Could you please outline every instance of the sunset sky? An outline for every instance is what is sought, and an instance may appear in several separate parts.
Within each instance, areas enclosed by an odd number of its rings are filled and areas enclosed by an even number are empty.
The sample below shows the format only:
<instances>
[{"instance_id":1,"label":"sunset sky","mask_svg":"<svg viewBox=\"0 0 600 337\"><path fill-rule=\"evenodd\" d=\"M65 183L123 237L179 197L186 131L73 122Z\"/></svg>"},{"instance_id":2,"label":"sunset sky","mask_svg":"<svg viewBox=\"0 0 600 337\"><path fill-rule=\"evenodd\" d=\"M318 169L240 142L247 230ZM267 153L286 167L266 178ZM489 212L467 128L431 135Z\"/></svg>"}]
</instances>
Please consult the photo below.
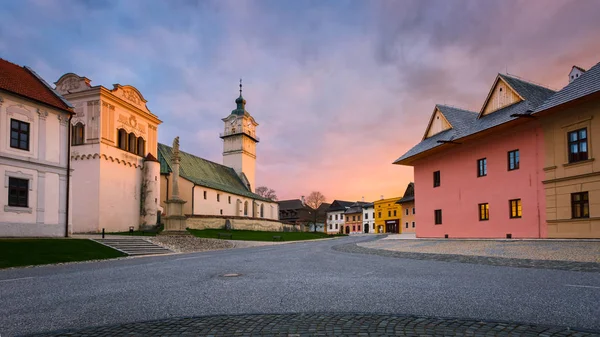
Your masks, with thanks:
<instances>
[{"instance_id":1,"label":"sunset sky","mask_svg":"<svg viewBox=\"0 0 600 337\"><path fill-rule=\"evenodd\" d=\"M479 110L498 72L507 72L558 90L567 84L567 75L574 64L587 68L600 61L600 3L592 0L570 1L281 1L176 1L114 1L22 0L2 2L0 14L0 57L21 65L29 65L51 84L68 71L91 79L93 85L129 84L137 87L148 101L148 108L164 122L159 127L159 142L170 144L174 136L180 136L182 150L216 162L222 163L221 120L235 108L239 78L243 78L247 109L258 122L257 184L275 189L280 199L297 198L319 189L330 203L333 199L372 201L381 197L400 196L413 177L412 168L390 164L420 140L436 102Z\"/></svg>"}]
</instances>

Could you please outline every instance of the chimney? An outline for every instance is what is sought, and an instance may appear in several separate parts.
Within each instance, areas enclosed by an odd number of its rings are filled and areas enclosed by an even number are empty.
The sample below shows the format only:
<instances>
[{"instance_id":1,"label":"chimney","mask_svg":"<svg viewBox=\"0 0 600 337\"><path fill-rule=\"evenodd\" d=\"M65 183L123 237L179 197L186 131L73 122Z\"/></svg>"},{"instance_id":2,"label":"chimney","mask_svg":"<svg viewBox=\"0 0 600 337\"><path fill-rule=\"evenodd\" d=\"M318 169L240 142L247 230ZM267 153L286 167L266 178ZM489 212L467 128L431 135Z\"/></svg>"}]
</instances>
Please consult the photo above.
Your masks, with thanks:
<instances>
[{"instance_id":1,"label":"chimney","mask_svg":"<svg viewBox=\"0 0 600 337\"><path fill-rule=\"evenodd\" d=\"M365 198L364 200L364 195L362 198L362 202L364 202Z\"/></svg>"},{"instance_id":2,"label":"chimney","mask_svg":"<svg viewBox=\"0 0 600 337\"><path fill-rule=\"evenodd\" d=\"M305 197L303 196L301 196L301 200L303 207L305 204Z\"/></svg>"},{"instance_id":3,"label":"chimney","mask_svg":"<svg viewBox=\"0 0 600 337\"><path fill-rule=\"evenodd\" d=\"M380 197L382 201L384 198L384 196L382 195Z\"/></svg>"}]
</instances>

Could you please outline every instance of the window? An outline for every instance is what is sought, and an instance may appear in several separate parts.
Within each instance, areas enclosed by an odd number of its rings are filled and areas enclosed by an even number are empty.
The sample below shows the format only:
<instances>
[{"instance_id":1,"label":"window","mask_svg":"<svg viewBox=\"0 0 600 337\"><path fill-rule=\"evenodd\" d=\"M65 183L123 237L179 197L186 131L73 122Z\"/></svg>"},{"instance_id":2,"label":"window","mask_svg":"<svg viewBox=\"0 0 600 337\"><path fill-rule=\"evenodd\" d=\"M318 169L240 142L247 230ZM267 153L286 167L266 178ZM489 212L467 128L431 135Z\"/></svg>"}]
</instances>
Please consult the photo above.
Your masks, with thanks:
<instances>
[{"instance_id":1,"label":"window","mask_svg":"<svg viewBox=\"0 0 600 337\"><path fill-rule=\"evenodd\" d=\"M12 177L9 177L9 187L8 206L21 207L28 207L28 200L29 180L25 179L21 179Z\"/></svg>"},{"instance_id":2,"label":"window","mask_svg":"<svg viewBox=\"0 0 600 337\"><path fill-rule=\"evenodd\" d=\"M356 231L356 226L353 226L352 229L353 232Z\"/></svg>"},{"instance_id":3,"label":"window","mask_svg":"<svg viewBox=\"0 0 600 337\"><path fill-rule=\"evenodd\" d=\"M332 228L333 230L333 226L331 223L329 226L330 231Z\"/></svg>"},{"instance_id":4,"label":"window","mask_svg":"<svg viewBox=\"0 0 600 337\"><path fill-rule=\"evenodd\" d=\"M381 212L378 212L378 217L381 218Z\"/></svg>"},{"instance_id":5,"label":"window","mask_svg":"<svg viewBox=\"0 0 600 337\"><path fill-rule=\"evenodd\" d=\"M442 224L442 210L436 210L434 211L435 223L436 225L441 224Z\"/></svg>"},{"instance_id":6,"label":"window","mask_svg":"<svg viewBox=\"0 0 600 337\"><path fill-rule=\"evenodd\" d=\"M391 211L388 210L388 217L391 217Z\"/></svg>"},{"instance_id":7,"label":"window","mask_svg":"<svg viewBox=\"0 0 600 337\"><path fill-rule=\"evenodd\" d=\"M137 154L140 156L145 156L145 142L143 138L142 137L138 137L137 140Z\"/></svg>"},{"instance_id":8,"label":"window","mask_svg":"<svg viewBox=\"0 0 600 337\"><path fill-rule=\"evenodd\" d=\"M355 215L354 217L353 215L352 220L355 221L356 219Z\"/></svg>"},{"instance_id":9,"label":"window","mask_svg":"<svg viewBox=\"0 0 600 337\"><path fill-rule=\"evenodd\" d=\"M77 145L81 145L84 144L84 125L81 123L77 123L76 125L72 126L72 144L73 146Z\"/></svg>"},{"instance_id":10,"label":"window","mask_svg":"<svg viewBox=\"0 0 600 337\"><path fill-rule=\"evenodd\" d=\"M519 150L508 151L508 169L509 171L519 169L520 158L519 154Z\"/></svg>"},{"instance_id":11,"label":"window","mask_svg":"<svg viewBox=\"0 0 600 337\"><path fill-rule=\"evenodd\" d=\"M581 192L579 193L572 193L571 198L572 218L589 218L589 203L588 192Z\"/></svg>"},{"instance_id":12,"label":"window","mask_svg":"<svg viewBox=\"0 0 600 337\"><path fill-rule=\"evenodd\" d=\"M361 231L361 225L356 226L358 227L358 231Z\"/></svg>"},{"instance_id":13,"label":"window","mask_svg":"<svg viewBox=\"0 0 600 337\"><path fill-rule=\"evenodd\" d=\"M329 215L329 220L332 220L332 215Z\"/></svg>"},{"instance_id":14,"label":"window","mask_svg":"<svg viewBox=\"0 0 600 337\"><path fill-rule=\"evenodd\" d=\"M412 228L415 228L415 223L413 220L412 224Z\"/></svg>"},{"instance_id":15,"label":"window","mask_svg":"<svg viewBox=\"0 0 600 337\"><path fill-rule=\"evenodd\" d=\"M231 196L228 196L228 203L231 204Z\"/></svg>"},{"instance_id":16,"label":"window","mask_svg":"<svg viewBox=\"0 0 600 337\"><path fill-rule=\"evenodd\" d=\"M248 214L248 203L249 202L245 201L244 206L244 215L247 216Z\"/></svg>"},{"instance_id":17,"label":"window","mask_svg":"<svg viewBox=\"0 0 600 337\"><path fill-rule=\"evenodd\" d=\"M589 159L588 158L587 137L587 128L584 128L568 133L569 157L569 162L575 162Z\"/></svg>"},{"instance_id":18,"label":"window","mask_svg":"<svg viewBox=\"0 0 600 337\"><path fill-rule=\"evenodd\" d=\"M29 151L29 140L30 124L26 122L18 121L20 120L11 119L11 130L10 147L13 148Z\"/></svg>"},{"instance_id":19,"label":"window","mask_svg":"<svg viewBox=\"0 0 600 337\"><path fill-rule=\"evenodd\" d=\"M395 211L394 209L393 214L395 217L397 213L396 214L396 210Z\"/></svg>"},{"instance_id":20,"label":"window","mask_svg":"<svg viewBox=\"0 0 600 337\"><path fill-rule=\"evenodd\" d=\"M479 219L480 221L484 221L489 220L489 204L487 203L483 203L478 205L479 209Z\"/></svg>"},{"instance_id":21,"label":"window","mask_svg":"<svg viewBox=\"0 0 600 337\"><path fill-rule=\"evenodd\" d=\"M364 217L365 220L368 219L368 213L366 213L365 212Z\"/></svg>"},{"instance_id":22,"label":"window","mask_svg":"<svg viewBox=\"0 0 600 337\"><path fill-rule=\"evenodd\" d=\"M487 176L487 160L486 158L482 158L477 161L478 171L477 177Z\"/></svg>"},{"instance_id":23,"label":"window","mask_svg":"<svg viewBox=\"0 0 600 337\"><path fill-rule=\"evenodd\" d=\"M261 218L264 217L264 204L261 204L260 209L260 214Z\"/></svg>"},{"instance_id":24,"label":"window","mask_svg":"<svg viewBox=\"0 0 600 337\"><path fill-rule=\"evenodd\" d=\"M127 150L127 134L125 130L123 129L119 129L118 132L118 147L123 150Z\"/></svg>"},{"instance_id":25,"label":"window","mask_svg":"<svg viewBox=\"0 0 600 337\"><path fill-rule=\"evenodd\" d=\"M522 216L522 208L521 199L512 199L514 200L509 200L510 214L510 218L521 218Z\"/></svg>"},{"instance_id":26,"label":"window","mask_svg":"<svg viewBox=\"0 0 600 337\"><path fill-rule=\"evenodd\" d=\"M130 133L128 136L128 148L129 152L135 153L136 149L137 138L136 137L133 133Z\"/></svg>"},{"instance_id":27,"label":"window","mask_svg":"<svg viewBox=\"0 0 600 337\"><path fill-rule=\"evenodd\" d=\"M413 206L412 210L412 214L415 214L415 209Z\"/></svg>"},{"instance_id":28,"label":"window","mask_svg":"<svg viewBox=\"0 0 600 337\"><path fill-rule=\"evenodd\" d=\"M216 195L217 199L217 202L220 202L220 194L218 194Z\"/></svg>"},{"instance_id":29,"label":"window","mask_svg":"<svg viewBox=\"0 0 600 337\"><path fill-rule=\"evenodd\" d=\"M357 217L359 222L361 219L361 215L358 215ZM359 228L359 230L360 230L360 229Z\"/></svg>"},{"instance_id":30,"label":"window","mask_svg":"<svg viewBox=\"0 0 600 337\"><path fill-rule=\"evenodd\" d=\"M405 226L408 230L409 226L409 223L407 222L406 221Z\"/></svg>"},{"instance_id":31,"label":"window","mask_svg":"<svg viewBox=\"0 0 600 337\"><path fill-rule=\"evenodd\" d=\"M203 197L206 201L207 197L207 193L205 190L203 193Z\"/></svg>"},{"instance_id":32,"label":"window","mask_svg":"<svg viewBox=\"0 0 600 337\"><path fill-rule=\"evenodd\" d=\"M335 224L335 228L337 231L338 227L338 224Z\"/></svg>"},{"instance_id":33,"label":"window","mask_svg":"<svg viewBox=\"0 0 600 337\"><path fill-rule=\"evenodd\" d=\"M409 213L409 209L407 208L405 211L405 215L407 215L408 217Z\"/></svg>"},{"instance_id":34,"label":"window","mask_svg":"<svg viewBox=\"0 0 600 337\"><path fill-rule=\"evenodd\" d=\"M433 187L439 187L441 182L440 171L437 171L433 172Z\"/></svg>"}]
</instances>

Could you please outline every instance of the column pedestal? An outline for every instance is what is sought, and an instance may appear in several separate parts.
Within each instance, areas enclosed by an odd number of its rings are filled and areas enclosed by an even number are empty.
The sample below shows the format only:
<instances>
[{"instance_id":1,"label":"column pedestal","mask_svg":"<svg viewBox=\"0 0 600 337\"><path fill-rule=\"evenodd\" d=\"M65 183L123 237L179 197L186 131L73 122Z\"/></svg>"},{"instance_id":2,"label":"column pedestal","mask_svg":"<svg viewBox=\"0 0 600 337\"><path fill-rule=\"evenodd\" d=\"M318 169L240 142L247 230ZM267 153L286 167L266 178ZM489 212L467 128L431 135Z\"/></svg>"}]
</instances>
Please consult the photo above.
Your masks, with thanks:
<instances>
[{"instance_id":1,"label":"column pedestal","mask_svg":"<svg viewBox=\"0 0 600 337\"><path fill-rule=\"evenodd\" d=\"M191 235L186 229L186 217L183 213L183 205L187 202L180 199L170 199L165 202L167 206L167 212L168 216L164 217L165 223L165 227L161 234L162 235Z\"/></svg>"}]
</instances>

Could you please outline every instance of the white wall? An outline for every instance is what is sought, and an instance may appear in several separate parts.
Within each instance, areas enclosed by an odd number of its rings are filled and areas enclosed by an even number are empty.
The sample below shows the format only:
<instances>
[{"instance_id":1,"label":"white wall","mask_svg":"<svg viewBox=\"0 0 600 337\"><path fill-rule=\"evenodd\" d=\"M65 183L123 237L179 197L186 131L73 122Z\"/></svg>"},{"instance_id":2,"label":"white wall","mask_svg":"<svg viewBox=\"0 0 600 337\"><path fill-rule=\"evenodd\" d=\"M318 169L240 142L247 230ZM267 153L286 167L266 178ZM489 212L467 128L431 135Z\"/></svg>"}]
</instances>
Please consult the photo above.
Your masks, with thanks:
<instances>
[{"instance_id":1,"label":"white wall","mask_svg":"<svg viewBox=\"0 0 600 337\"><path fill-rule=\"evenodd\" d=\"M214 215L237 216L245 216L252 217L252 199L247 197L232 194L201 186L196 186L194 189L194 204L193 215ZM264 204L264 209L263 218L269 219L278 220L278 204L274 202L265 202L254 199L254 217L260 218L260 206ZM244 203L248 202L248 214L244 215ZM206 199L204 199L204 192L206 192ZM189 204L193 201L187 200ZM217 195L220 195L218 202ZM229 201L230 197L231 203Z\"/></svg>"},{"instance_id":2,"label":"white wall","mask_svg":"<svg viewBox=\"0 0 600 337\"><path fill-rule=\"evenodd\" d=\"M341 228L342 228L345 222L344 211L336 211L327 213L326 230L327 233L339 233L340 229ZM336 221L336 214L338 219ZM330 217L331 215L331 219L330 221Z\"/></svg>"},{"instance_id":3,"label":"white wall","mask_svg":"<svg viewBox=\"0 0 600 337\"><path fill-rule=\"evenodd\" d=\"M0 190L0 236L65 236L66 187L67 125L68 113L18 97L2 93L0 99L0 176L2 183ZM9 176L29 180L28 201L28 207L16 207L8 206ZM29 123L29 150L10 148L10 124L11 119L17 120Z\"/></svg>"},{"instance_id":4,"label":"white wall","mask_svg":"<svg viewBox=\"0 0 600 337\"><path fill-rule=\"evenodd\" d=\"M374 214L374 209L372 206L371 208L367 208L367 209L363 208L363 213L362 217L363 221L363 228L361 228L363 233L365 232L364 228L368 225L368 233L371 234L375 233Z\"/></svg>"},{"instance_id":5,"label":"white wall","mask_svg":"<svg viewBox=\"0 0 600 337\"><path fill-rule=\"evenodd\" d=\"M73 170L71 183L73 199L72 207L73 221L74 225L73 229L74 233L81 233L98 232L99 226L99 205L100 183L99 179L100 175L100 167L99 144L89 145L74 146L71 151L72 157L71 166Z\"/></svg>"}]
</instances>

